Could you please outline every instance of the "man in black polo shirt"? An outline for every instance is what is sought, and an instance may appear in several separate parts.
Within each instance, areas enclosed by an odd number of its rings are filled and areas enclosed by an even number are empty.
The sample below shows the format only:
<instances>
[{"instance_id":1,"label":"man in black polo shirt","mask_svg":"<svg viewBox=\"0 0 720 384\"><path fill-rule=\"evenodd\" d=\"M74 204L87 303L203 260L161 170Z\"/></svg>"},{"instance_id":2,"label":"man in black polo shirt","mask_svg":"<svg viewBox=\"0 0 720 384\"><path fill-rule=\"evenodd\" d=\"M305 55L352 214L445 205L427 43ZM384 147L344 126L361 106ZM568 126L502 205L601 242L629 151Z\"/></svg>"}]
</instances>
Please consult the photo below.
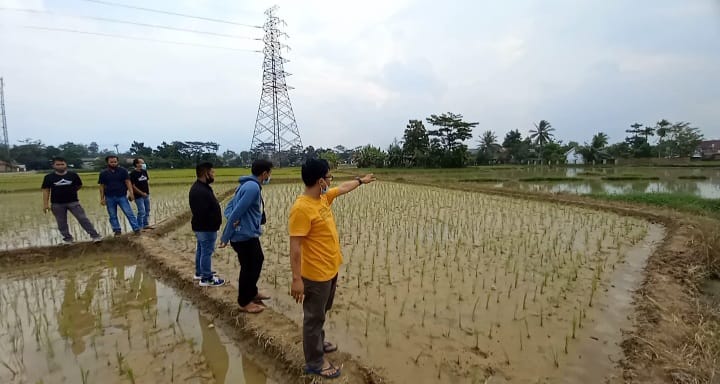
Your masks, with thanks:
<instances>
[{"instance_id":1,"label":"man in black polo shirt","mask_svg":"<svg viewBox=\"0 0 720 384\"><path fill-rule=\"evenodd\" d=\"M73 243L74 239L68 228L67 215L68 210L75 217L81 226L91 237L94 242L100 242L102 238L87 217L78 199L78 191L82 186L82 182L79 176L75 173L67 170L67 164L64 158L60 157L54 157L53 162L54 172L47 174L44 178L42 185L44 209L46 214L51 209L55 217L59 231L63 237L63 242L67 244Z\"/></svg>"},{"instance_id":2,"label":"man in black polo shirt","mask_svg":"<svg viewBox=\"0 0 720 384\"><path fill-rule=\"evenodd\" d=\"M108 167L100 173L98 182L100 193L100 204L106 206L109 216L109 220L115 236L121 235L121 229L117 214L117 207L119 206L125 215L134 233L139 234L140 230L136 217L131 207L129 202L134 199L132 187L127 170L118 166L118 156L111 155L106 157L106 163Z\"/></svg>"},{"instance_id":3,"label":"man in black polo shirt","mask_svg":"<svg viewBox=\"0 0 720 384\"><path fill-rule=\"evenodd\" d=\"M137 217L138 225L145 230L150 228L149 222L150 210L150 199L149 182L148 184L149 177L146 168L146 164L142 158L137 158L133 160L134 169L130 173L130 178L135 198L135 202L137 207Z\"/></svg>"}]
</instances>

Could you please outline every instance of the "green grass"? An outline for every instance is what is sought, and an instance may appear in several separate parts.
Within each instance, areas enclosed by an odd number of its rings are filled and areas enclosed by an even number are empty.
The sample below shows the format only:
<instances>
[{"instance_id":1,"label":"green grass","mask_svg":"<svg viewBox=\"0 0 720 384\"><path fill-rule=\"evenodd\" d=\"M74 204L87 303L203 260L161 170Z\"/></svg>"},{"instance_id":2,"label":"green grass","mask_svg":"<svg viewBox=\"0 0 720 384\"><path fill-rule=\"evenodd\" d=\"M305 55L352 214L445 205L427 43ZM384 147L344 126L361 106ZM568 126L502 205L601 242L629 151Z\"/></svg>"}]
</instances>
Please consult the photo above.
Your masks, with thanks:
<instances>
[{"instance_id":1,"label":"green grass","mask_svg":"<svg viewBox=\"0 0 720 384\"><path fill-rule=\"evenodd\" d=\"M664 207L686 212L700 214L720 218L720 199L708 199L689 194L663 193L640 193L618 194L608 194L603 193L588 195L594 198L605 200L625 202L650 205Z\"/></svg>"},{"instance_id":2,"label":"green grass","mask_svg":"<svg viewBox=\"0 0 720 384\"><path fill-rule=\"evenodd\" d=\"M458 182L465 183L473 183L471 182L480 183L493 183L504 182L508 181L508 179L498 178L494 178L486 177L488 178L481 177L477 177L479 178L471 178L459 179Z\"/></svg>"},{"instance_id":3,"label":"green grass","mask_svg":"<svg viewBox=\"0 0 720 384\"><path fill-rule=\"evenodd\" d=\"M44 176L51 171L41 171L33 173L24 173L0 174L0 193L28 191L39 191ZM151 186L156 185L176 185L191 184L196 178L194 169L166 169L158 170L148 169ZM215 173L216 183L235 183L242 176L248 175L251 173L249 168L216 168ZM272 175L272 179L277 182L290 181L300 181L300 168L295 167L293 168L278 168L273 170ZM99 172L78 172L86 188L92 188L96 187Z\"/></svg>"},{"instance_id":4,"label":"green grass","mask_svg":"<svg viewBox=\"0 0 720 384\"><path fill-rule=\"evenodd\" d=\"M524 182L556 182L560 181L565 182L575 182L584 181L585 179L578 177L527 177L525 178L520 178L519 181Z\"/></svg>"},{"instance_id":5,"label":"green grass","mask_svg":"<svg viewBox=\"0 0 720 384\"><path fill-rule=\"evenodd\" d=\"M610 181L641 181L660 180L660 177L656 176L630 176L625 175L621 176L611 176L601 177L601 180Z\"/></svg>"}]
</instances>

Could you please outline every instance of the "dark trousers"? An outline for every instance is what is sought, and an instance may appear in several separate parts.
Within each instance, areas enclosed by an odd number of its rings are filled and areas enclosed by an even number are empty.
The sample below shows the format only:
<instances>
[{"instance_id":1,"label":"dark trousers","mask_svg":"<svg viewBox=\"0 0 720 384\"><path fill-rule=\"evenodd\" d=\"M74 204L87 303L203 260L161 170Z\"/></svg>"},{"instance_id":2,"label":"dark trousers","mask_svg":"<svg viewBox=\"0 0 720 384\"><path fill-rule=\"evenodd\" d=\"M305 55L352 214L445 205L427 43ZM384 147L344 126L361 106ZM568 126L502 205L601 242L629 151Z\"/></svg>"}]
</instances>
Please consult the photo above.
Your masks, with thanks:
<instances>
[{"instance_id":1,"label":"dark trousers","mask_svg":"<svg viewBox=\"0 0 720 384\"><path fill-rule=\"evenodd\" d=\"M257 283L259 279L264 261L264 256L259 239L257 238L239 242L231 242L231 245L237 254L240 266L240 270L238 282L238 304L242 307L244 307L254 300L258 293Z\"/></svg>"},{"instance_id":2,"label":"dark trousers","mask_svg":"<svg viewBox=\"0 0 720 384\"><path fill-rule=\"evenodd\" d=\"M318 369L322 368L324 360L324 348L325 336L324 325L326 316L326 312L332 308L337 285L337 274L333 279L323 282L316 282L303 278L304 290L304 294L303 309L304 313L303 324L303 346L306 364L308 368L314 369Z\"/></svg>"},{"instance_id":3,"label":"dark trousers","mask_svg":"<svg viewBox=\"0 0 720 384\"><path fill-rule=\"evenodd\" d=\"M100 236L88 218L79 202L62 204L52 203L51 209L56 219L59 232L63 235L63 240L72 241L73 237L69 230L67 219L67 212L69 211L77 220L83 229L94 239Z\"/></svg>"}]
</instances>

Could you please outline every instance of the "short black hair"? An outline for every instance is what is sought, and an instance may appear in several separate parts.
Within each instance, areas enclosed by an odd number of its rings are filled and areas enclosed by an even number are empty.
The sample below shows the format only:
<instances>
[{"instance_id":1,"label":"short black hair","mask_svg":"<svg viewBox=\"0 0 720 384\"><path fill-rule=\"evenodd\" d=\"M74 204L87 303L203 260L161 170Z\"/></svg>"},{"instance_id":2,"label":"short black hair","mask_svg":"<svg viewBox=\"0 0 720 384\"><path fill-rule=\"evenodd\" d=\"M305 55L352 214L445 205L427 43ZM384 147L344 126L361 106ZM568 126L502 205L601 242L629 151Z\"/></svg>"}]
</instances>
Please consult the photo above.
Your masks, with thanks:
<instances>
[{"instance_id":1,"label":"short black hair","mask_svg":"<svg viewBox=\"0 0 720 384\"><path fill-rule=\"evenodd\" d=\"M133 161L133 166L137 166L137 165L139 162L139 160L145 160L142 158L135 158Z\"/></svg>"},{"instance_id":2,"label":"short black hair","mask_svg":"<svg viewBox=\"0 0 720 384\"><path fill-rule=\"evenodd\" d=\"M66 159L64 157L60 156L56 156L52 158L52 163L59 162L63 162L67 163Z\"/></svg>"},{"instance_id":3,"label":"short black hair","mask_svg":"<svg viewBox=\"0 0 720 384\"><path fill-rule=\"evenodd\" d=\"M114 158L117 159L118 159L118 156L116 155L109 155L105 157L105 162L108 163L110 159Z\"/></svg>"},{"instance_id":4,"label":"short black hair","mask_svg":"<svg viewBox=\"0 0 720 384\"><path fill-rule=\"evenodd\" d=\"M330 168L327 160L321 159L308 159L302 166L301 170L301 174L304 184L309 187L315 185L319 179L324 178L329 171Z\"/></svg>"},{"instance_id":5,"label":"short black hair","mask_svg":"<svg viewBox=\"0 0 720 384\"><path fill-rule=\"evenodd\" d=\"M214 168L213 164L210 162L201 162L203 163L199 163L196 167L196 175L197 177L201 177L203 176L212 169Z\"/></svg>"},{"instance_id":6,"label":"short black hair","mask_svg":"<svg viewBox=\"0 0 720 384\"><path fill-rule=\"evenodd\" d=\"M269 172L271 171L273 167L273 163L271 161L264 159L257 159L252 163L251 170L252 174L257 177L258 176L265 172Z\"/></svg>"}]
</instances>

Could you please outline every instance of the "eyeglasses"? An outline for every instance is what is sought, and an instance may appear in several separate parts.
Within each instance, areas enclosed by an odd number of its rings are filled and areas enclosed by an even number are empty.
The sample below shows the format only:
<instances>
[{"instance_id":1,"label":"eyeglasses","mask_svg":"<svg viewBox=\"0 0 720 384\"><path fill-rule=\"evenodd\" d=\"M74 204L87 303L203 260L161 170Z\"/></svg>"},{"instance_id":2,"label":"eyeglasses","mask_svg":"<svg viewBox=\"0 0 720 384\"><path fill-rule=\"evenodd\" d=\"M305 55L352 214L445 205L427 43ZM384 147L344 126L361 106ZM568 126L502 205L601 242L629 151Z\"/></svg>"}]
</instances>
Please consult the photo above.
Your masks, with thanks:
<instances>
[{"instance_id":1,"label":"eyeglasses","mask_svg":"<svg viewBox=\"0 0 720 384\"><path fill-rule=\"evenodd\" d=\"M324 179L329 181L333 181L333 177L334 179L333 175L331 175L323 177Z\"/></svg>"}]
</instances>

